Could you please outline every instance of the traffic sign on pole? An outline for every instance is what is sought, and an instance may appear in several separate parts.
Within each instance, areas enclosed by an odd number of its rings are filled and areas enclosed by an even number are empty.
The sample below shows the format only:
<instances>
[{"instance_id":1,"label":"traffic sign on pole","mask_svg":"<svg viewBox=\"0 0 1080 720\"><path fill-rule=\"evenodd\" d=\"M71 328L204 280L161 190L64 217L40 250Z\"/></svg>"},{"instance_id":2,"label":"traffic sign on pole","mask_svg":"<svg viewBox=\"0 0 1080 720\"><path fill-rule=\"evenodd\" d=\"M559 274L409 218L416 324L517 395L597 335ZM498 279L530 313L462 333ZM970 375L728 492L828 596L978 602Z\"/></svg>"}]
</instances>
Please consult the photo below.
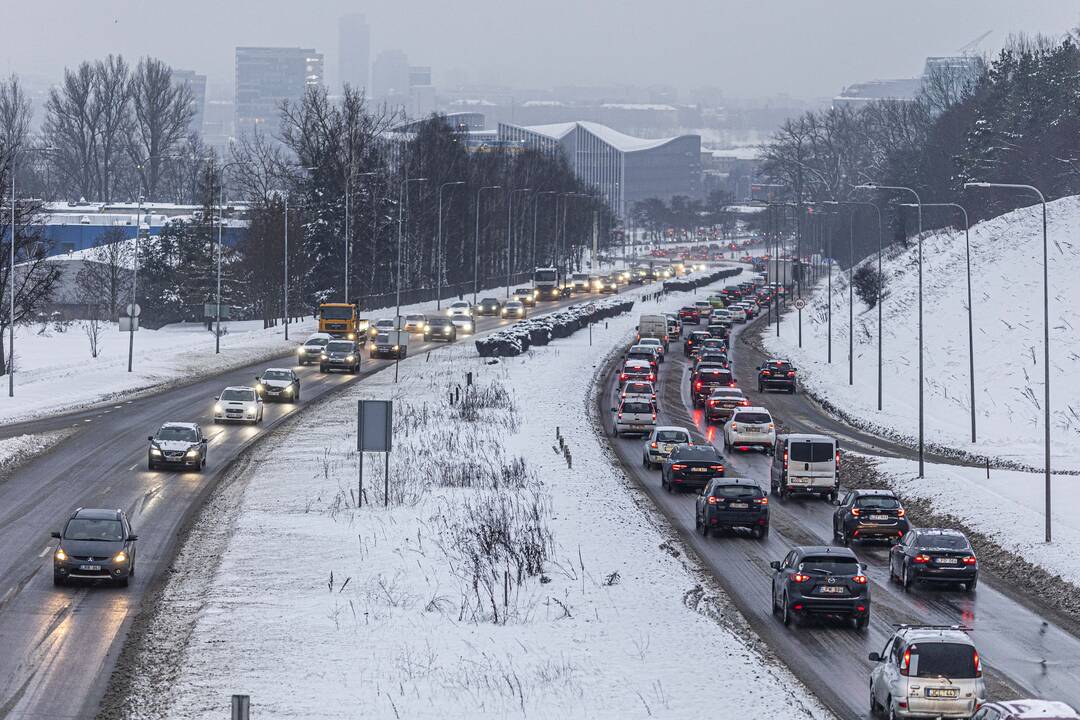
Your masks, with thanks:
<instances>
[{"instance_id":1,"label":"traffic sign on pole","mask_svg":"<svg viewBox=\"0 0 1080 720\"><path fill-rule=\"evenodd\" d=\"M134 304L128 303L125 308L125 314L128 316L139 317L141 313L141 308L138 304Z\"/></svg>"},{"instance_id":2,"label":"traffic sign on pole","mask_svg":"<svg viewBox=\"0 0 1080 720\"><path fill-rule=\"evenodd\" d=\"M801 310L805 308L807 303L801 296L795 300L794 305L797 310Z\"/></svg>"}]
</instances>

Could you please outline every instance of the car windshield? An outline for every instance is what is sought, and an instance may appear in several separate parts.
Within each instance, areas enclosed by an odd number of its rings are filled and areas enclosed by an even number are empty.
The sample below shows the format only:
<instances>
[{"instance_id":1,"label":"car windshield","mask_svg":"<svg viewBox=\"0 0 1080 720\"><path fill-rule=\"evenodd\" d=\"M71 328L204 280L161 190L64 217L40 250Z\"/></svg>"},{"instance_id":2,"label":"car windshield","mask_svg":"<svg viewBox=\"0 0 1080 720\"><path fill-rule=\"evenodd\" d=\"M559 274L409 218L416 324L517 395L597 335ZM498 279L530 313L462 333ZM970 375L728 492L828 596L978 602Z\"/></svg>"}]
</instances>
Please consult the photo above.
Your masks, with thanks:
<instances>
[{"instance_id":1,"label":"car windshield","mask_svg":"<svg viewBox=\"0 0 1080 720\"><path fill-rule=\"evenodd\" d=\"M447 319L440 318L436 318L429 321L428 324L431 326L445 326L450 324L450 321Z\"/></svg>"},{"instance_id":2,"label":"car windshield","mask_svg":"<svg viewBox=\"0 0 1080 720\"><path fill-rule=\"evenodd\" d=\"M110 519L73 518L68 523L64 533L64 539L83 541L124 541L122 523L118 520Z\"/></svg>"},{"instance_id":3,"label":"car windshield","mask_svg":"<svg viewBox=\"0 0 1080 720\"><path fill-rule=\"evenodd\" d=\"M811 556L803 559L800 566L803 571L840 575L857 573L859 568L858 560L854 557L836 556Z\"/></svg>"},{"instance_id":4,"label":"car windshield","mask_svg":"<svg viewBox=\"0 0 1080 720\"><path fill-rule=\"evenodd\" d=\"M623 404L621 412L625 413L652 414L652 408L651 404L643 402L627 402Z\"/></svg>"},{"instance_id":5,"label":"car windshield","mask_svg":"<svg viewBox=\"0 0 1080 720\"><path fill-rule=\"evenodd\" d=\"M656 433L656 440L660 442L675 443L684 443L689 442L689 437L684 431L661 430Z\"/></svg>"},{"instance_id":6,"label":"car windshield","mask_svg":"<svg viewBox=\"0 0 1080 720\"><path fill-rule=\"evenodd\" d=\"M289 371L281 370L268 370L263 373L262 378L264 380L291 380L292 376Z\"/></svg>"},{"instance_id":7,"label":"car windshield","mask_svg":"<svg viewBox=\"0 0 1080 720\"><path fill-rule=\"evenodd\" d=\"M732 498L757 498L764 497L764 493L762 489L756 486L744 485L721 485L713 488L711 495L715 497Z\"/></svg>"},{"instance_id":8,"label":"car windshield","mask_svg":"<svg viewBox=\"0 0 1080 720\"><path fill-rule=\"evenodd\" d=\"M481 300L481 304L487 306L494 305L498 305L498 300L494 298L485 298Z\"/></svg>"},{"instance_id":9,"label":"car windshield","mask_svg":"<svg viewBox=\"0 0 1080 720\"><path fill-rule=\"evenodd\" d=\"M974 648L966 644L933 642L913 644L910 648L909 676L928 678L945 677L951 679L971 679L977 677Z\"/></svg>"},{"instance_id":10,"label":"car windshield","mask_svg":"<svg viewBox=\"0 0 1080 720\"><path fill-rule=\"evenodd\" d=\"M928 535L922 534L918 536L917 544L919 548L936 548L954 550L966 550L970 547L967 541L963 536L957 535L933 534Z\"/></svg>"},{"instance_id":11,"label":"car windshield","mask_svg":"<svg viewBox=\"0 0 1080 720\"><path fill-rule=\"evenodd\" d=\"M900 504L896 498L885 496L865 496L857 499L855 505L861 508L894 509L900 508Z\"/></svg>"},{"instance_id":12,"label":"car windshield","mask_svg":"<svg viewBox=\"0 0 1080 720\"><path fill-rule=\"evenodd\" d=\"M253 401L255 398L254 391L247 389L226 389L221 395L220 399L223 401Z\"/></svg>"},{"instance_id":13,"label":"car windshield","mask_svg":"<svg viewBox=\"0 0 1080 720\"><path fill-rule=\"evenodd\" d=\"M743 412L734 416L734 421L738 423L759 424L764 424L773 422L770 415L766 413L754 412Z\"/></svg>"},{"instance_id":14,"label":"car windshield","mask_svg":"<svg viewBox=\"0 0 1080 720\"><path fill-rule=\"evenodd\" d=\"M326 348L328 352L342 352L349 353L354 351L354 345L350 342L329 342Z\"/></svg>"},{"instance_id":15,"label":"car windshield","mask_svg":"<svg viewBox=\"0 0 1080 720\"><path fill-rule=\"evenodd\" d=\"M323 347L329 342L329 338L312 338L306 341L305 345L313 347Z\"/></svg>"},{"instance_id":16,"label":"car windshield","mask_svg":"<svg viewBox=\"0 0 1080 720\"><path fill-rule=\"evenodd\" d=\"M534 277L536 281L544 281L548 282L556 280L557 272L554 268L551 269L535 270Z\"/></svg>"},{"instance_id":17,"label":"car windshield","mask_svg":"<svg viewBox=\"0 0 1080 720\"><path fill-rule=\"evenodd\" d=\"M173 426L161 427L156 436L156 440L161 441L177 441L196 442L196 434L193 428Z\"/></svg>"},{"instance_id":18,"label":"car windshield","mask_svg":"<svg viewBox=\"0 0 1080 720\"><path fill-rule=\"evenodd\" d=\"M321 310L321 315L322 319L331 320L345 320L352 319L353 315L353 309L350 307L323 307Z\"/></svg>"},{"instance_id":19,"label":"car windshield","mask_svg":"<svg viewBox=\"0 0 1080 720\"><path fill-rule=\"evenodd\" d=\"M381 319L376 322L376 327L394 327L394 319Z\"/></svg>"},{"instance_id":20,"label":"car windshield","mask_svg":"<svg viewBox=\"0 0 1080 720\"><path fill-rule=\"evenodd\" d=\"M795 462L824 462L831 461L834 457L834 447L832 443L825 442L803 441L798 442L792 442L790 445L790 459Z\"/></svg>"}]
</instances>

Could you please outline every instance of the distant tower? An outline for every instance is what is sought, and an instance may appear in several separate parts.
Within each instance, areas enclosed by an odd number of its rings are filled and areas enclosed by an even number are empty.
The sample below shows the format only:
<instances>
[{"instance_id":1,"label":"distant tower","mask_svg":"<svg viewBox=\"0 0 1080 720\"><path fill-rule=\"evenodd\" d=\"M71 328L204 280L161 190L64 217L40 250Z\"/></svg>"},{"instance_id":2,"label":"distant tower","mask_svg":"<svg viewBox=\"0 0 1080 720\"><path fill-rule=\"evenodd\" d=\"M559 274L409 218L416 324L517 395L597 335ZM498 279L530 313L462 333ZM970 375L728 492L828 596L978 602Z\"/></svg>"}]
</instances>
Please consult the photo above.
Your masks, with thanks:
<instances>
[{"instance_id":1,"label":"distant tower","mask_svg":"<svg viewBox=\"0 0 1080 720\"><path fill-rule=\"evenodd\" d=\"M323 55L309 48L257 47L236 47L235 130L238 135L249 134L258 128L270 136L279 129L282 102L299 103L302 99L308 86L322 85L323 76Z\"/></svg>"},{"instance_id":2,"label":"distant tower","mask_svg":"<svg viewBox=\"0 0 1080 720\"><path fill-rule=\"evenodd\" d=\"M339 69L339 81L343 87L346 83L355 89L364 89L370 97L369 71L370 55L370 28L363 14L348 14L339 18L339 43L338 47Z\"/></svg>"},{"instance_id":3,"label":"distant tower","mask_svg":"<svg viewBox=\"0 0 1080 720\"><path fill-rule=\"evenodd\" d=\"M394 104L404 105L408 98L410 86L409 64L406 54L400 50L393 49L380 52L377 56L373 66L372 79L372 95L376 100L388 102Z\"/></svg>"}]
</instances>

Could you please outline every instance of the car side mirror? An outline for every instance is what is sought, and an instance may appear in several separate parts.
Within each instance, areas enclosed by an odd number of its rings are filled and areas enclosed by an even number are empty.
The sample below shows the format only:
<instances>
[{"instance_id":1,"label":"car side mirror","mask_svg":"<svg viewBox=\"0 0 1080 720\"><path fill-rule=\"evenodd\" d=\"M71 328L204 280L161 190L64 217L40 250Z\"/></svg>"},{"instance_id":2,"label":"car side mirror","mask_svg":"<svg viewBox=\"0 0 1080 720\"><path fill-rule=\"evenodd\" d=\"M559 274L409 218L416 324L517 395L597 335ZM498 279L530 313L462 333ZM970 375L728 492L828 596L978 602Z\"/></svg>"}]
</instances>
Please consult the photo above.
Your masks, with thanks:
<instances>
[{"instance_id":1,"label":"car side mirror","mask_svg":"<svg viewBox=\"0 0 1080 720\"><path fill-rule=\"evenodd\" d=\"M617 412L617 409L614 407L612 407L611 410L611 412Z\"/></svg>"},{"instance_id":2,"label":"car side mirror","mask_svg":"<svg viewBox=\"0 0 1080 720\"><path fill-rule=\"evenodd\" d=\"M780 568L780 561L771 561L769 564L770 567L775 570L779 570Z\"/></svg>"},{"instance_id":3,"label":"car side mirror","mask_svg":"<svg viewBox=\"0 0 1080 720\"><path fill-rule=\"evenodd\" d=\"M256 375L257 376L254 376L257 381L260 380L260 376Z\"/></svg>"},{"instance_id":4,"label":"car side mirror","mask_svg":"<svg viewBox=\"0 0 1080 720\"><path fill-rule=\"evenodd\" d=\"M52 538L59 539L61 538L61 533L57 531L54 531L50 533Z\"/></svg>"},{"instance_id":5,"label":"car side mirror","mask_svg":"<svg viewBox=\"0 0 1080 720\"><path fill-rule=\"evenodd\" d=\"M869 661L877 663L882 661L880 654L876 652L871 652L868 656Z\"/></svg>"},{"instance_id":6,"label":"car side mirror","mask_svg":"<svg viewBox=\"0 0 1080 720\"><path fill-rule=\"evenodd\" d=\"M127 537L127 541L132 542L136 541L138 540L138 536L136 534L132 534Z\"/></svg>"},{"instance_id":7,"label":"car side mirror","mask_svg":"<svg viewBox=\"0 0 1080 720\"><path fill-rule=\"evenodd\" d=\"M153 442L154 438L152 435L151 436L147 436L149 437L147 438L149 442Z\"/></svg>"},{"instance_id":8,"label":"car side mirror","mask_svg":"<svg viewBox=\"0 0 1080 720\"><path fill-rule=\"evenodd\" d=\"M208 443L208 439L204 438L200 440L200 443L203 445L207 445Z\"/></svg>"}]
</instances>

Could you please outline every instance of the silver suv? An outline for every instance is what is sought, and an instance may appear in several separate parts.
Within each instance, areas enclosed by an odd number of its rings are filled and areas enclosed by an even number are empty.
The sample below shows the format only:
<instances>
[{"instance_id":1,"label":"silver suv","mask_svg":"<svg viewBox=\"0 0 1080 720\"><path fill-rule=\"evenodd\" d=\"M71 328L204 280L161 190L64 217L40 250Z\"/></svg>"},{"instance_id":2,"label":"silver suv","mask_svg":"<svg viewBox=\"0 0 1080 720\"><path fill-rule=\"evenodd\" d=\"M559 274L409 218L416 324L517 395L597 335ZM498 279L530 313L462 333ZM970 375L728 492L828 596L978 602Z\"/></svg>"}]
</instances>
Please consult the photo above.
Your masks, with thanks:
<instances>
[{"instance_id":1,"label":"silver suv","mask_svg":"<svg viewBox=\"0 0 1080 720\"><path fill-rule=\"evenodd\" d=\"M968 718L986 701L987 693L979 654L963 626L902 626L898 628L881 653L871 653L868 658L876 664L871 672L870 683L871 714L876 716L883 713L889 717L919 717Z\"/></svg>"}]
</instances>

